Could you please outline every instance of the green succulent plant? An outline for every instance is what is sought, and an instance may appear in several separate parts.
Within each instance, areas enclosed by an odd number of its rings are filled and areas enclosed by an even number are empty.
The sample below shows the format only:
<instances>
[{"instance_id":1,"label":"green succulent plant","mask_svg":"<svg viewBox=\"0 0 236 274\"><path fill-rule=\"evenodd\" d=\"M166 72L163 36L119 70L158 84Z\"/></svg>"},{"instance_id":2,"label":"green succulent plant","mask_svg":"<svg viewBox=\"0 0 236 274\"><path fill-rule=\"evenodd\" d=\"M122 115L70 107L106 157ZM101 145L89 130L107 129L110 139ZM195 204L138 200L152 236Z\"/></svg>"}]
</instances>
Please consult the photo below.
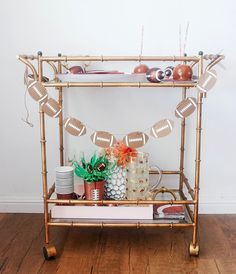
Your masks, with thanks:
<instances>
[{"instance_id":1,"label":"green succulent plant","mask_svg":"<svg viewBox=\"0 0 236 274\"><path fill-rule=\"evenodd\" d=\"M96 153L94 153L89 162L86 162L84 155L81 158L81 164L76 161L73 161L74 170L76 175L81 178L88 182L106 181L110 178L116 165L116 163L110 163L108 159L106 154L99 156L98 157Z\"/></svg>"}]
</instances>

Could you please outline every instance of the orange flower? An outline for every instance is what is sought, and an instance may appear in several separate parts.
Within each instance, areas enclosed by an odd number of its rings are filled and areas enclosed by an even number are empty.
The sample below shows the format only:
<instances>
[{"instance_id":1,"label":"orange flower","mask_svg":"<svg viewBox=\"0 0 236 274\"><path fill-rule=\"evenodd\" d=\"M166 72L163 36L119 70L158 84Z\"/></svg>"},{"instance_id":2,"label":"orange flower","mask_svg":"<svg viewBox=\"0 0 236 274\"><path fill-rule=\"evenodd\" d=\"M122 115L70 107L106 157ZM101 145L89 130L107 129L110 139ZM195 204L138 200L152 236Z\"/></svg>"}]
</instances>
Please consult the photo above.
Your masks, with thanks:
<instances>
[{"instance_id":1,"label":"orange flower","mask_svg":"<svg viewBox=\"0 0 236 274\"><path fill-rule=\"evenodd\" d=\"M122 141L117 141L114 147L108 148L105 151L107 155L108 159L110 159L113 157L117 159L117 164L120 166L124 167L127 161L128 162L131 155L134 156L136 156L137 152L137 150L126 146Z\"/></svg>"}]
</instances>

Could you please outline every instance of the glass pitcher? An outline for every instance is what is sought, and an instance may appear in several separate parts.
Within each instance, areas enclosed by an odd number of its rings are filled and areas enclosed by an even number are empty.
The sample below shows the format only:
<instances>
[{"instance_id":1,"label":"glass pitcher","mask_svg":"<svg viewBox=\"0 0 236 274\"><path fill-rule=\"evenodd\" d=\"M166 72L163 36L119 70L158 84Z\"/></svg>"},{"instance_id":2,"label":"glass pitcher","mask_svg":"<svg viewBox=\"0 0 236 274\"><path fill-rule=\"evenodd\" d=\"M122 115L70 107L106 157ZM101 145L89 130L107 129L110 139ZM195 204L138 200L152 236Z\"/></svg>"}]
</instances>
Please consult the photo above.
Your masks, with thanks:
<instances>
[{"instance_id":1,"label":"glass pitcher","mask_svg":"<svg viewBox=\"0 0 236 274\"><path fill-rule=\"evenodd\" d=\"M154 186L150 187L149 178L149 154L144 152L137 152L129 155L126 164L127 177L126 178L126 198L129 200L144 200L149 198L150 191L151 191L155 190L158 186L160 182L162 177L162 173L160 169L156 166L154 167L157 169L158 173L158 178L156 183Z\"/></svg>"}]
</instances>

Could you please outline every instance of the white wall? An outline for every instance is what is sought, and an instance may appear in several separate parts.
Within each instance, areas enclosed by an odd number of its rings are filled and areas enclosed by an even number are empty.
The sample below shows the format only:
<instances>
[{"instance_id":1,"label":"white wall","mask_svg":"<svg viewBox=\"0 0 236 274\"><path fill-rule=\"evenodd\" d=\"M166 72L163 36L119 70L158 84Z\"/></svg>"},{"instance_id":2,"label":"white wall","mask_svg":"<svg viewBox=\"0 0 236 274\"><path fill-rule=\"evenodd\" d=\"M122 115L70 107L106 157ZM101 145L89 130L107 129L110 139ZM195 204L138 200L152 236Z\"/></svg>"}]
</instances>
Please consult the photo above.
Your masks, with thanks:
<instances>
[{"instance_id":1,"label":"white wall","mask_svg":"<svg viewBox=\"0 0 236 274\"><path fill-rule=\"evenodd\" d=\"M235 169L236 133L236 115L235 105L236 95L234 86L236 59L235 37L236 17L235 1L179 1L129 1L125 0L115 1L102 0L98 1L55 0L47 1L25 0L17 1L9 0L0 2L1 105L0 109L1 115L0 156L1 176L0 211L40 211L42 192L40 170L40 153L38 111L37 104L28 97L28 103L34 128L27 127L21 120L25 113L23 102L24 91L23 78L24 66L16 60L15 55L24 53L31 54L41 50L46 55L55 55L59 52L66 54L113 55L139 55L141 24L145 25L144 55L178 55L178 25L191 21L187 51L189 55L196 55L200 49L206 53L217 53L222 49L227 58L224 62L227 70L217 68L219 81L204 103L202 164L201 187L201 212L215 213L226 212L236 213L236 192L235 175L231 172ZM66 112L76 116L93 127L114 132L127 132L148 127L162 118L170 117L178 124L178 120L174 118L173 110L181 97L181 91L172 89L123 89L72 89L68 91L72 97L66 97ZM159 141L151 140L143 150L151 152L151 163L158 163L163 169L173 169L179 166L177 154L179 150L179 131L177 127L172 135ZM47 118L50 130L47 137L50 147L48 152L49 180L51 185L54 167L57 163L58 152L57 121ZM69 151L94 148L87 135L81 138L65 137ZM194 157L187 157L188 163L186 173L193 178L193 169L189 167L194 164ZM194 134L187 133L187 144L194 144ZM136 64L132 63L125 67L126 71L133 68ZM194 154L194 145L188 149L187 153ZM188 120L187 128L195 130ZM57 94L51 90L52 97ZM196 94L192 90L190 94Z\"/></svg>"}]
</instances>

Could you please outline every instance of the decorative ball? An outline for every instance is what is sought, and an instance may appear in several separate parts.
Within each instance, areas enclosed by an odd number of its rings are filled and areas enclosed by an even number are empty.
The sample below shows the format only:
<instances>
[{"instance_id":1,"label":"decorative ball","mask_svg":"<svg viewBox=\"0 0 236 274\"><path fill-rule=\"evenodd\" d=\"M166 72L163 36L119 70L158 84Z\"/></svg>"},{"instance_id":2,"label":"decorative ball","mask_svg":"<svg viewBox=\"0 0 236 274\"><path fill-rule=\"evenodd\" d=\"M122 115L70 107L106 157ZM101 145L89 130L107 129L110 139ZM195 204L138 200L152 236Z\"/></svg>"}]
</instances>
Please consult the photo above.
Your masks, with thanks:
<instances>
[{"instance_id":1,"label":"decorative ball","mask_svg":"<svg viewBox=\"0 0 236 274\"><path fill-rule=\"evenodd\" d=\"M144 64L140 64L139 66L135 67L134 72L134 73L138 74L141 73L145 73L149 70L148 66Z\"/></svg>"},{"instance_id":2,"label":"decorative ball","mask_svg":"<svg viewBox=\"0 0 236 274\"><path fill-rule=\"evenodd\" d=\"M80 66L74 66L69 69L70 73L75 74L83 74L84 73L84 69Z\"/></svg>"},{"instance_id":3,"label":"decorative ball","mask_svg":"<svg viewBox=\"0 0 236 274\"><path fill-rule=\"evenodd\" d=\"M93 172L93 168L90 163L89 165L88 163L87 168L88 173L92 174L91 173Z\"/></svg>"},{"instance_id":4,"label":"decorative ball","mask_svg":"<svg viewBox=\"0 0 236 274\"><path fill-rule=\"evenodd\" d=\"M173 74L174 67L172 66L168 66L167 68L166 66L165 72L164 70L165 76L167 79L172 78Z\"/></svg>"},{"instance_id":5,"label":"decorative ball","mask_svg":"<svg viewBox=\"0 0 236 274\"><path fill-rule=\"evenodd\" d=\"M106 164L105 163L101 163L96 167L97 171L101 172L102 171L106 168Z\"/></svg>"},{"instance_id":6,"label":"decorative ball","mask_svg":"<svg viewBox=\"0 0 236 274\"><path fill-rule=\"evenodd\" d=\"M151 82L158 83L162 81L164 79L165 75L163 71L159 68L152 68L148 70L146 74L146 76L147 80Z\"/></svg>"},{"instance_id":7,"label":"decorative ball","mask_svg":"<svg viewBox=\"0 0 236 274\"><path fill-rule=\"evenodd\" d=\"M186 81L191 80L192 76L192 70L190 66L182 64L177 65L174 69L173 74L173 79L177 81Z\"/></svg>"}]
</instances>

